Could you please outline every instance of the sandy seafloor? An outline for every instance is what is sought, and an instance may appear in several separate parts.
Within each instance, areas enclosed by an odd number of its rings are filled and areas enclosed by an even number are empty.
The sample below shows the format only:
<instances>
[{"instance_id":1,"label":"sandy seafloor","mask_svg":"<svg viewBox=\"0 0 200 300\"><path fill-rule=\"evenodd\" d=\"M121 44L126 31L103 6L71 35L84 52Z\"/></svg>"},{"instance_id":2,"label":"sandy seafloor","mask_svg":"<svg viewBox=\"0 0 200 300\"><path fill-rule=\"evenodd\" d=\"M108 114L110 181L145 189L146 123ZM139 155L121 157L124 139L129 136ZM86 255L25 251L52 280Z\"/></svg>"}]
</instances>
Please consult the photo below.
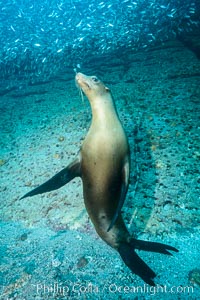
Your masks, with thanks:
<instances>
[{"instance_id":1,"label":"sandy seafloor","mask_svg":"<svg viewBox=\"0 0 200 300\"><path fill-rule=\"evenodd\" d=\"M18 200L21 196L46 180L66 166L76 155L89 126L91 118L91 112L87 99L83 104L74 82L73 70L67 74L63 73L46 83L31 86L26 90L12 91L1 98L1 151L0 158L1 180L1 279L1 299L31 300L50 299L199 299L200 295L200 202L199 198L200 192L199 164L200 160L200 63L195 54L178 43L168 43L166 47L140 53L129 53L125 56L91 62L82 66L81 71L89 75L97 75L111 88L119 114L128 136L131 148L132 166L129 191L123 209L123 216L130 231L142 239L167 243L179 249L179 253L169 256L153 253L139 252L141 256L157 274L155 288L151 288L125 266L117 253L103 242L97 235L89 219L83 203L81 180L77 178L59 190L29 198ZM138 182L135 189L135 178ZM165 288L163 293L160 286Z\"/></svg>"}]
</instances>

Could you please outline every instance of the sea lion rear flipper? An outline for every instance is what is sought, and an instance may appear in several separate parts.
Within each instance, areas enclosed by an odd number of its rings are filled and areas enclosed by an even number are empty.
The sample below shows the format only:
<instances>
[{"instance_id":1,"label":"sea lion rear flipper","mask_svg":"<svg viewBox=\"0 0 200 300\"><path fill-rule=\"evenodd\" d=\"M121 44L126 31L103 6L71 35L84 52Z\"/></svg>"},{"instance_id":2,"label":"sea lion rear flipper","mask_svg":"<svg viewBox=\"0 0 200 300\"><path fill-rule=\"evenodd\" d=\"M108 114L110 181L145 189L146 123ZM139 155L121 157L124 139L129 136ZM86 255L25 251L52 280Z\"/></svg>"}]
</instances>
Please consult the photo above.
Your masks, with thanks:
<instances>
[{"instance_id":1,"label":"sea lion rear flipper","mask_svg":"<svg viewBox=\"0 0 200 300\"><path fill-rule=\"evenodd\" d=\"M174 247L170 246L166 244L154 242L144 241L142 240L132 239L130 243L135 249L146 251L155 252L163 254L172 255L168 250L174 251L177 252L179 251Z\"/></svg>"},{"instance_id":2,"label":"sea lion rear flipper","mask_svg":"<svg viewBox=\"0 0 200 300\"><path fill-rule=\"evenodd\" d=\"M38 187L27 193L22 197L19 199L21 199L39 194L40 194L58 189L66 184L74 178L80 176L81 176L81 156L79 153L79 156L71 163L65 168L59 172L50 179Z\"/></svg>"},{"instance_id":3,"label":"sea lion rear flipper","mask_svg":"<svg viewBox=\"0 0 200 300\"><path fill-rule=\"evenodd\" d=\"M122 242L119 247L118 251L126 265L136 274L142 278L145 282L153 286L155 285L153 279L156 275L152 269L139 257L135 251L135 249L153 252L156 252L169 255L173 255L167 250L169 250L177 252L179 251L175 248L171 246L165 244L140 240L133 239L128 243L126 242Z\"/></svg>"},{"instance_id":4,"label":"sea lion rear flipper","mask_svg":"<svg viewBox=\"0 0 200 300\"><path fill-rule=\"evenodd\" d=\"M128 243L122 243L119 248L118 251L125 264L130 268L132 272L136 274L140 277L148 284L152 286L155 286L153 279L156 275L152 269L140 258L134 250L134 248Z\"/></svg>"},{"instance_id":5,"label":"sea lion rear flipper","mask_svg":"<svg viewBox=\"0 0 200 300\"><path fill-rule=\"evenodd\" d=\"M120 194L120 197L116 212L115 213L108 228L107 232L112 228L117 218L120 213L124 203L126 195L128 189L129 177L130 168L129 163L129 159L128 156L124 164L122 171L122 182Z\"/></svg>"}]
</instances>

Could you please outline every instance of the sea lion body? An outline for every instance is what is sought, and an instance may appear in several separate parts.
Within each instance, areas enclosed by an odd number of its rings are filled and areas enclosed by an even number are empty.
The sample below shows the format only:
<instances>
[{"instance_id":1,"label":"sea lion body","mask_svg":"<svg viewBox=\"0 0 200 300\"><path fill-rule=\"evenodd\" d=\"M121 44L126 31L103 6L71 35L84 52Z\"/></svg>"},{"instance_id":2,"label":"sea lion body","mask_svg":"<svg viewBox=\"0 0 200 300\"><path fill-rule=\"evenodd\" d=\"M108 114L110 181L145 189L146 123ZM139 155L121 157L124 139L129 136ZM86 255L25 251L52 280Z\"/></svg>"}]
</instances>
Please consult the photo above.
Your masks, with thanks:
<instances>
[{"instance_id":1,"label":"sea lion body","mask_svg":"<svg viewBox=\"0 0 200 300\"><path fill-rule=\"evenodd\" d=\"M96 230L99 235L105 242L118 251L125 264L136 274L140 276L145 282L151 285L155 285L153 279L156 275L152 269L141 259L135 251L136 249L161 253L171 255L168 250L175 251L179 251L175 248L164 244L144 241L132 238L126 227L121 214L121 210L127 193L129 178L130 160L129 147L127 138L117 113L110 90L95 76L87 76L81 73L76 73L76 83L85 94L90 102L92 113L92 120L91 125L78 155L76 159L65 168L41 185L33 190L25 194L21 199L50 191L55 190L63 186L76 177L81 177L83 184L83 192L84 200L87 211Z\"/></svg>"},{"instance_id":2,"label":"sea lion body","mask_svg":"<svg viewBox=\"0 0 200 300\"><path fill-rule=\"evenodd\" d=\"M83 185L83 191L85 206L98 234L105 241L114 248L118 248L121 239L126 240L130 236L125 226L120 214L112 228L108 232L108 229L117 210L120 199L121 186L124 184L122 174L126 165L127 170L127 182L129 175L129 147L127 138L121 123L118 117L114 103L110 92L101 81L97 81L96 77L91 77L78 73L76 76L76 80L79 85L87 96L90 102L92 110L92 121L91 126L81 148L82 164L81 169ZM92 78L96 78L94 82Z\"/></svg>"}]
</instances>

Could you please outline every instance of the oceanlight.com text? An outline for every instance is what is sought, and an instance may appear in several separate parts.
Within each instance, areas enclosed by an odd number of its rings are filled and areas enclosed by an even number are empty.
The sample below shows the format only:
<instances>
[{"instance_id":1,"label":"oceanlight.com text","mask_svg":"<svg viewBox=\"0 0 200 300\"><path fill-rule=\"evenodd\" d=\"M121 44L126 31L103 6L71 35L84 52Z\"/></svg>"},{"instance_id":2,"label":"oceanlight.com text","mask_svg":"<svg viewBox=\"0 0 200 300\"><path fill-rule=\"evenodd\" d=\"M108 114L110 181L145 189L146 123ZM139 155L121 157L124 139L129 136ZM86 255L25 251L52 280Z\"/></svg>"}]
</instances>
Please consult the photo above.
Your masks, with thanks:
<instances>
[{"instance_id":1,"label":"oceanlight.com text","mask_svg":"<svg viewBox=\"0 0 200 300\"><path fill-rule=\"evenodd\" d=\"M162 286L158 285L154 286L150 286L145 284L142 286L121 286L114 283L115 284L110 284L108 288L109 292L111 293L136 294L136 293L141 294L148 294L153 295L161 293L172 294L192 294L194 291L194 287L192 286L175 286L169 287L165 285Z\"/></svg>"},{"instance_id":2,"label":"oceanlight.com text","mask_svg":"<svg viewBox=\"0 0 200 300\"><path fill-rule=\"evenodd\" d=\"M187 294L189 295L194 293L194 286L172 286L170 287L166 285L161 286L159 285L154 286L150 286L146 284L139 286L133 286L119 285L115 283L106 284L103 286L99 286L90 282L85 283L77 282L66 282L66 284L61 283L57 282L50 284L43 282L44 283L39 283L33 286L36 291L37 295L44 295L59 296L57 295L63 296L87 294L98 294L102 293L111 294L148 294L152 295L159 294Z\"/></svg>"}]
</instances>

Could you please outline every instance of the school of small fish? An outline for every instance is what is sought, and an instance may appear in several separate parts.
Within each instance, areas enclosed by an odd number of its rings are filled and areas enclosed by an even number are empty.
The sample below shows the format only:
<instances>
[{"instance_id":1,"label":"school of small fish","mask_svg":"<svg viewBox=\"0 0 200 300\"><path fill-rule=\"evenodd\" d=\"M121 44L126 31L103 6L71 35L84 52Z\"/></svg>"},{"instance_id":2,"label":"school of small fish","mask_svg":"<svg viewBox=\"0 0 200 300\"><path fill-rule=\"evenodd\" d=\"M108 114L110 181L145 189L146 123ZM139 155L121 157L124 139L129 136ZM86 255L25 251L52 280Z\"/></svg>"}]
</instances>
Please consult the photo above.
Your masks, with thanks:
<instances>
[{"instance_id":1,"label":"school of small fish","mask_svg":"<svg viewBox=\"0 0 200 300\"><path fill-rule=\"evenodd\" d=\"M49 76L65 66L73 66L75 67L83 62L85 57L92 56L97 57L98 55L120 51L129 48L136 50L143 48L147 48L156 43L162 43L167 40L176 38L177 35L189 32L200 26L200 0L110 0L106 1L98 0L45 0L41 1L37 0L32 1L18 0L0 0L0 75L1 79L16 75L22 78L27 77L31 78L43 76Z\"/></svg>"}]
</instances>

